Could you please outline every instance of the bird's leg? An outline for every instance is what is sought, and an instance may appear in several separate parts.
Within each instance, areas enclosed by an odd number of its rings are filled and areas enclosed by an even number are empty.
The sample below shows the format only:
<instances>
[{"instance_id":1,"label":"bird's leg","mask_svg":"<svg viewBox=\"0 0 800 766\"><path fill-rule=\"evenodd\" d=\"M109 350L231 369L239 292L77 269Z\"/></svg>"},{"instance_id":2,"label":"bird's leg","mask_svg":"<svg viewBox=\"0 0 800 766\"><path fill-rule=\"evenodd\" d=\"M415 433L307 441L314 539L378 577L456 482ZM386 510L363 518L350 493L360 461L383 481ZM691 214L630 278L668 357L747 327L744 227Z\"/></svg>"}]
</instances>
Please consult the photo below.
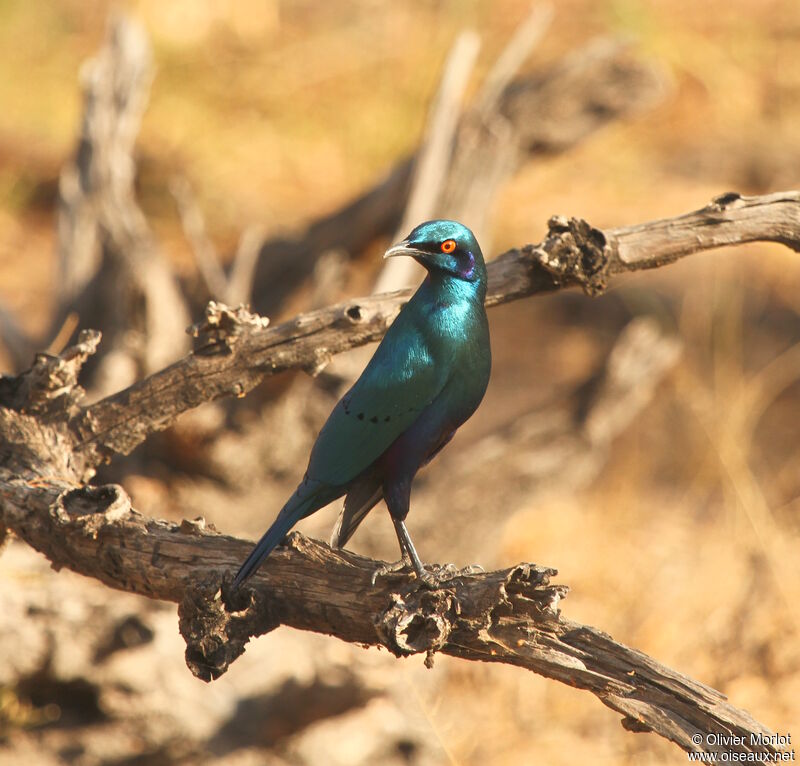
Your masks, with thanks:
<instances>
[{"instance_id":1,"label":"bird's leg","mask_svg":"<svg viewBox=\"0 0 800 766\"><path fill-rule=\"evenodd\" d=\"M392 517L392 519L404 558L407 555L413 568L416 573L419 580L428 587L434 589L439 586L439 579L434 575L425 569L417 553L405 524L403 520Z\"/></svg>"},{"instance_id":2,"label":"bird's leg","mask_svg":"<svg viewBox=\"0 0 800 766\"><path fill-rule=\"evenodd\" d=\"M444 582L459 577L472 575L485 571L482 566L475 564L459 569L454 564L432 565L436 571L430 571L424 567L417 553L404 522L393 518L393 521L403 556L402 560L393 565L387 565L387 568L392 567L391 571L398 571L405 566L411 565L421 582L431 589L437 588Z\"/></svg>"},{"instance_id":3,"label":"bird's leg","mask_svg":"<svg viewBox=\"0 0 800 766\"><path fill-rule=\"evenodd\" d=\"M397 561L390 563L385 563L375 570L372 575L371 581L374 586L378 578L397 574L406 569L414 568L412 558L409 552L404 539L398 535L398 539L400 544L401 558ZM414 554L416 557L416 550Z\"/></svg>"}]
</instances>

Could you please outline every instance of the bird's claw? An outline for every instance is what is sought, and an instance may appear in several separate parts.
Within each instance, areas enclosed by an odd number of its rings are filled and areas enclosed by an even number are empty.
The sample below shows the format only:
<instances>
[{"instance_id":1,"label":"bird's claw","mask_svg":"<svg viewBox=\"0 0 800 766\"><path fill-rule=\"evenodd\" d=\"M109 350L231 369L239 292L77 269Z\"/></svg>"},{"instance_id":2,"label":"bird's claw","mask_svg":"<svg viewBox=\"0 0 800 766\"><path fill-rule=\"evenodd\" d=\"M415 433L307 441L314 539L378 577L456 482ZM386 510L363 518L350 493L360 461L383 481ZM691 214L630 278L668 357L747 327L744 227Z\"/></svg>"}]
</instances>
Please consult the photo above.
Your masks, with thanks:
<instances>
[{"instance_id":1,"label":"bird's claw","mask_svg":"<svg viewBox=\"0 0 800 766\"><path fill-rule=\"evenodd\" d=\"M457 576L465 576L483 573L486 573L484 567L478 564L470 564L457 571Z\"/></svg>"},{"instance_id":2,"label":"bird's claw","mask_svg":"<svg viewBox=\"0 0 800 766\"><path fill-rule=\"evenodd\" d=\"M394 577L404 576L403 571L411 568L411 562L404 558L394 562L389 563L385 563L373 571L371 578L371 583L374 587L379 578L396 576Z\"/></svg>"}]
</instances>

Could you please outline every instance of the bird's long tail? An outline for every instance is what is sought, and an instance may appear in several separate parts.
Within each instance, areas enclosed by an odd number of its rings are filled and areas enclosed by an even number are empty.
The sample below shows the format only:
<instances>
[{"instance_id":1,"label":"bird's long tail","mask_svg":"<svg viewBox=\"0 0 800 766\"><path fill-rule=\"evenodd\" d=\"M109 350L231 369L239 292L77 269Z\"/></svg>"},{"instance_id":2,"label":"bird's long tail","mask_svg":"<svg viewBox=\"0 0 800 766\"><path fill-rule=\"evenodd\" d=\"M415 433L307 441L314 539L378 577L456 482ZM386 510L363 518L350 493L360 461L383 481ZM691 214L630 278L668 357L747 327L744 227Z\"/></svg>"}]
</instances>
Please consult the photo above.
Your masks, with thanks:
<instances>
[{"instance_id":1,"label":"bird's long tail","mask_svg":"<svg viewBox=\"0 0 800 766\"><path fill-rule=\"evenodd\" d=\"M303 492L303 486L293 495L282 509L273 523L255 546L239 570L232 583L235 590L254 574L262 563L296 523L336 497L330 497L319 489L313 490L309 493Z\"/></svg>"}]
</instances>

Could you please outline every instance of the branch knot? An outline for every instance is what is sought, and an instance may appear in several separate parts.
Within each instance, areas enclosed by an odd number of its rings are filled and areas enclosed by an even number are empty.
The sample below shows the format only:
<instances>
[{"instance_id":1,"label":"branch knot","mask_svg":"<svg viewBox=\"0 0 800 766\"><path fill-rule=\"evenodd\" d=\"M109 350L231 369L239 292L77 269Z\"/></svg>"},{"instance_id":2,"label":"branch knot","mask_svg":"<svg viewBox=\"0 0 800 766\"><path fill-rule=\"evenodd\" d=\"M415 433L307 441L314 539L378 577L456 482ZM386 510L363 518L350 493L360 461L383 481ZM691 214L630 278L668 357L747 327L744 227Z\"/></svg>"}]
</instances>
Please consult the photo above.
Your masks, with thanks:
<instances>
[{"instance_id":1,"label":"branch knot","mask_svg":"<svg viewBox=\"0 0 800 766\"><path fill-rule=\"evenodd\" d=\"M376 629L384 644L397 656L405 656L423 652L427 653L426 665L431 666L431 657L434 652L444 646L461 612L461 608L453 590L430 591L422 586L404 595L391 593L391 606L375 620Z\"/></svg>"},{"instance_id":2,"label":"branch knot","mask_svg":"<svg viewBox=\"0 0 800 766\"><path fill-rule=\"evenodd\" d=\"M58 498L57 511L62 514L73 524L80 526L88 537L96 539L100 530L107 524L122 520L133 512L130 498L121 486L114 484L99 486L88 485L65 492Z\"/></svg>"},{"instance_id":3,"label":"branch knot","mask_svg":"<svg viewBox=\"0 0 800 766\"><path fill-rule=\"evenodd\" d=\"M241 304L235 309L216 301L209 301L204 311L204 319L190 326L187 331L194 339L194 355L208 355L227 354L231 352L239 337L248 329L265 329L269 324L269 319L250 312L245 304Z\"/></svg>"},{"instance_id":4,"label":"branch knot","mask_svg":"<svg viewBox=\"0 0 800 766\"><path fill-rule=\"evenodd\" d=\"M581 218L554 216L548 221L548 235L539 246L527 246L528 252L537 259L541 266L562 284L579 284L588 295L597 295L603 292L607 285L607 268L609 260L608 242L605 234Z\"/></svg>"}]
</instances>

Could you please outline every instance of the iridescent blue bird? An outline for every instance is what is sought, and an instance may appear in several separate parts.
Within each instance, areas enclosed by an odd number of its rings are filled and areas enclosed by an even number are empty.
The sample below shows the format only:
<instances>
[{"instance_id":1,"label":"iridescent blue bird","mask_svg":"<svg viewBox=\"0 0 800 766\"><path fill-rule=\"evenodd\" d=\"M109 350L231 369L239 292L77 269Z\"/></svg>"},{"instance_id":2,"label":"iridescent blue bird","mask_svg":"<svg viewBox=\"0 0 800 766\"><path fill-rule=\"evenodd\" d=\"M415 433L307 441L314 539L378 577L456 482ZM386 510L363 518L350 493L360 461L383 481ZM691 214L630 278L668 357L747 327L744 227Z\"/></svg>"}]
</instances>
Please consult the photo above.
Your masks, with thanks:
<instances>
[{"instance_id":1,"label":"iridescent blue bird","mask_svg":"<svg viewBox=\"0 0 800 766\"><path fill-rule=\"evenodd\" d=\"M393 522L404 562L408 560L423 583L434 587L438 579L424 569L405 524L410 505L411 484L415 474L447 444L457 430L475 411L483 397L490 377L491 359L488 324L484 306L487 278L483 254L472 232L459 222L436 219L417 226L406 239L389 249L384 257L405 255L415 258L429 273L393 323L358 380L336 405L314 444L304 479L239 570L233 583L236 588L249 578L296 523L339 497L347 496L331 541L336 548L345 545L367 513L384 498Z\"/></svg>"}]
</instances>

